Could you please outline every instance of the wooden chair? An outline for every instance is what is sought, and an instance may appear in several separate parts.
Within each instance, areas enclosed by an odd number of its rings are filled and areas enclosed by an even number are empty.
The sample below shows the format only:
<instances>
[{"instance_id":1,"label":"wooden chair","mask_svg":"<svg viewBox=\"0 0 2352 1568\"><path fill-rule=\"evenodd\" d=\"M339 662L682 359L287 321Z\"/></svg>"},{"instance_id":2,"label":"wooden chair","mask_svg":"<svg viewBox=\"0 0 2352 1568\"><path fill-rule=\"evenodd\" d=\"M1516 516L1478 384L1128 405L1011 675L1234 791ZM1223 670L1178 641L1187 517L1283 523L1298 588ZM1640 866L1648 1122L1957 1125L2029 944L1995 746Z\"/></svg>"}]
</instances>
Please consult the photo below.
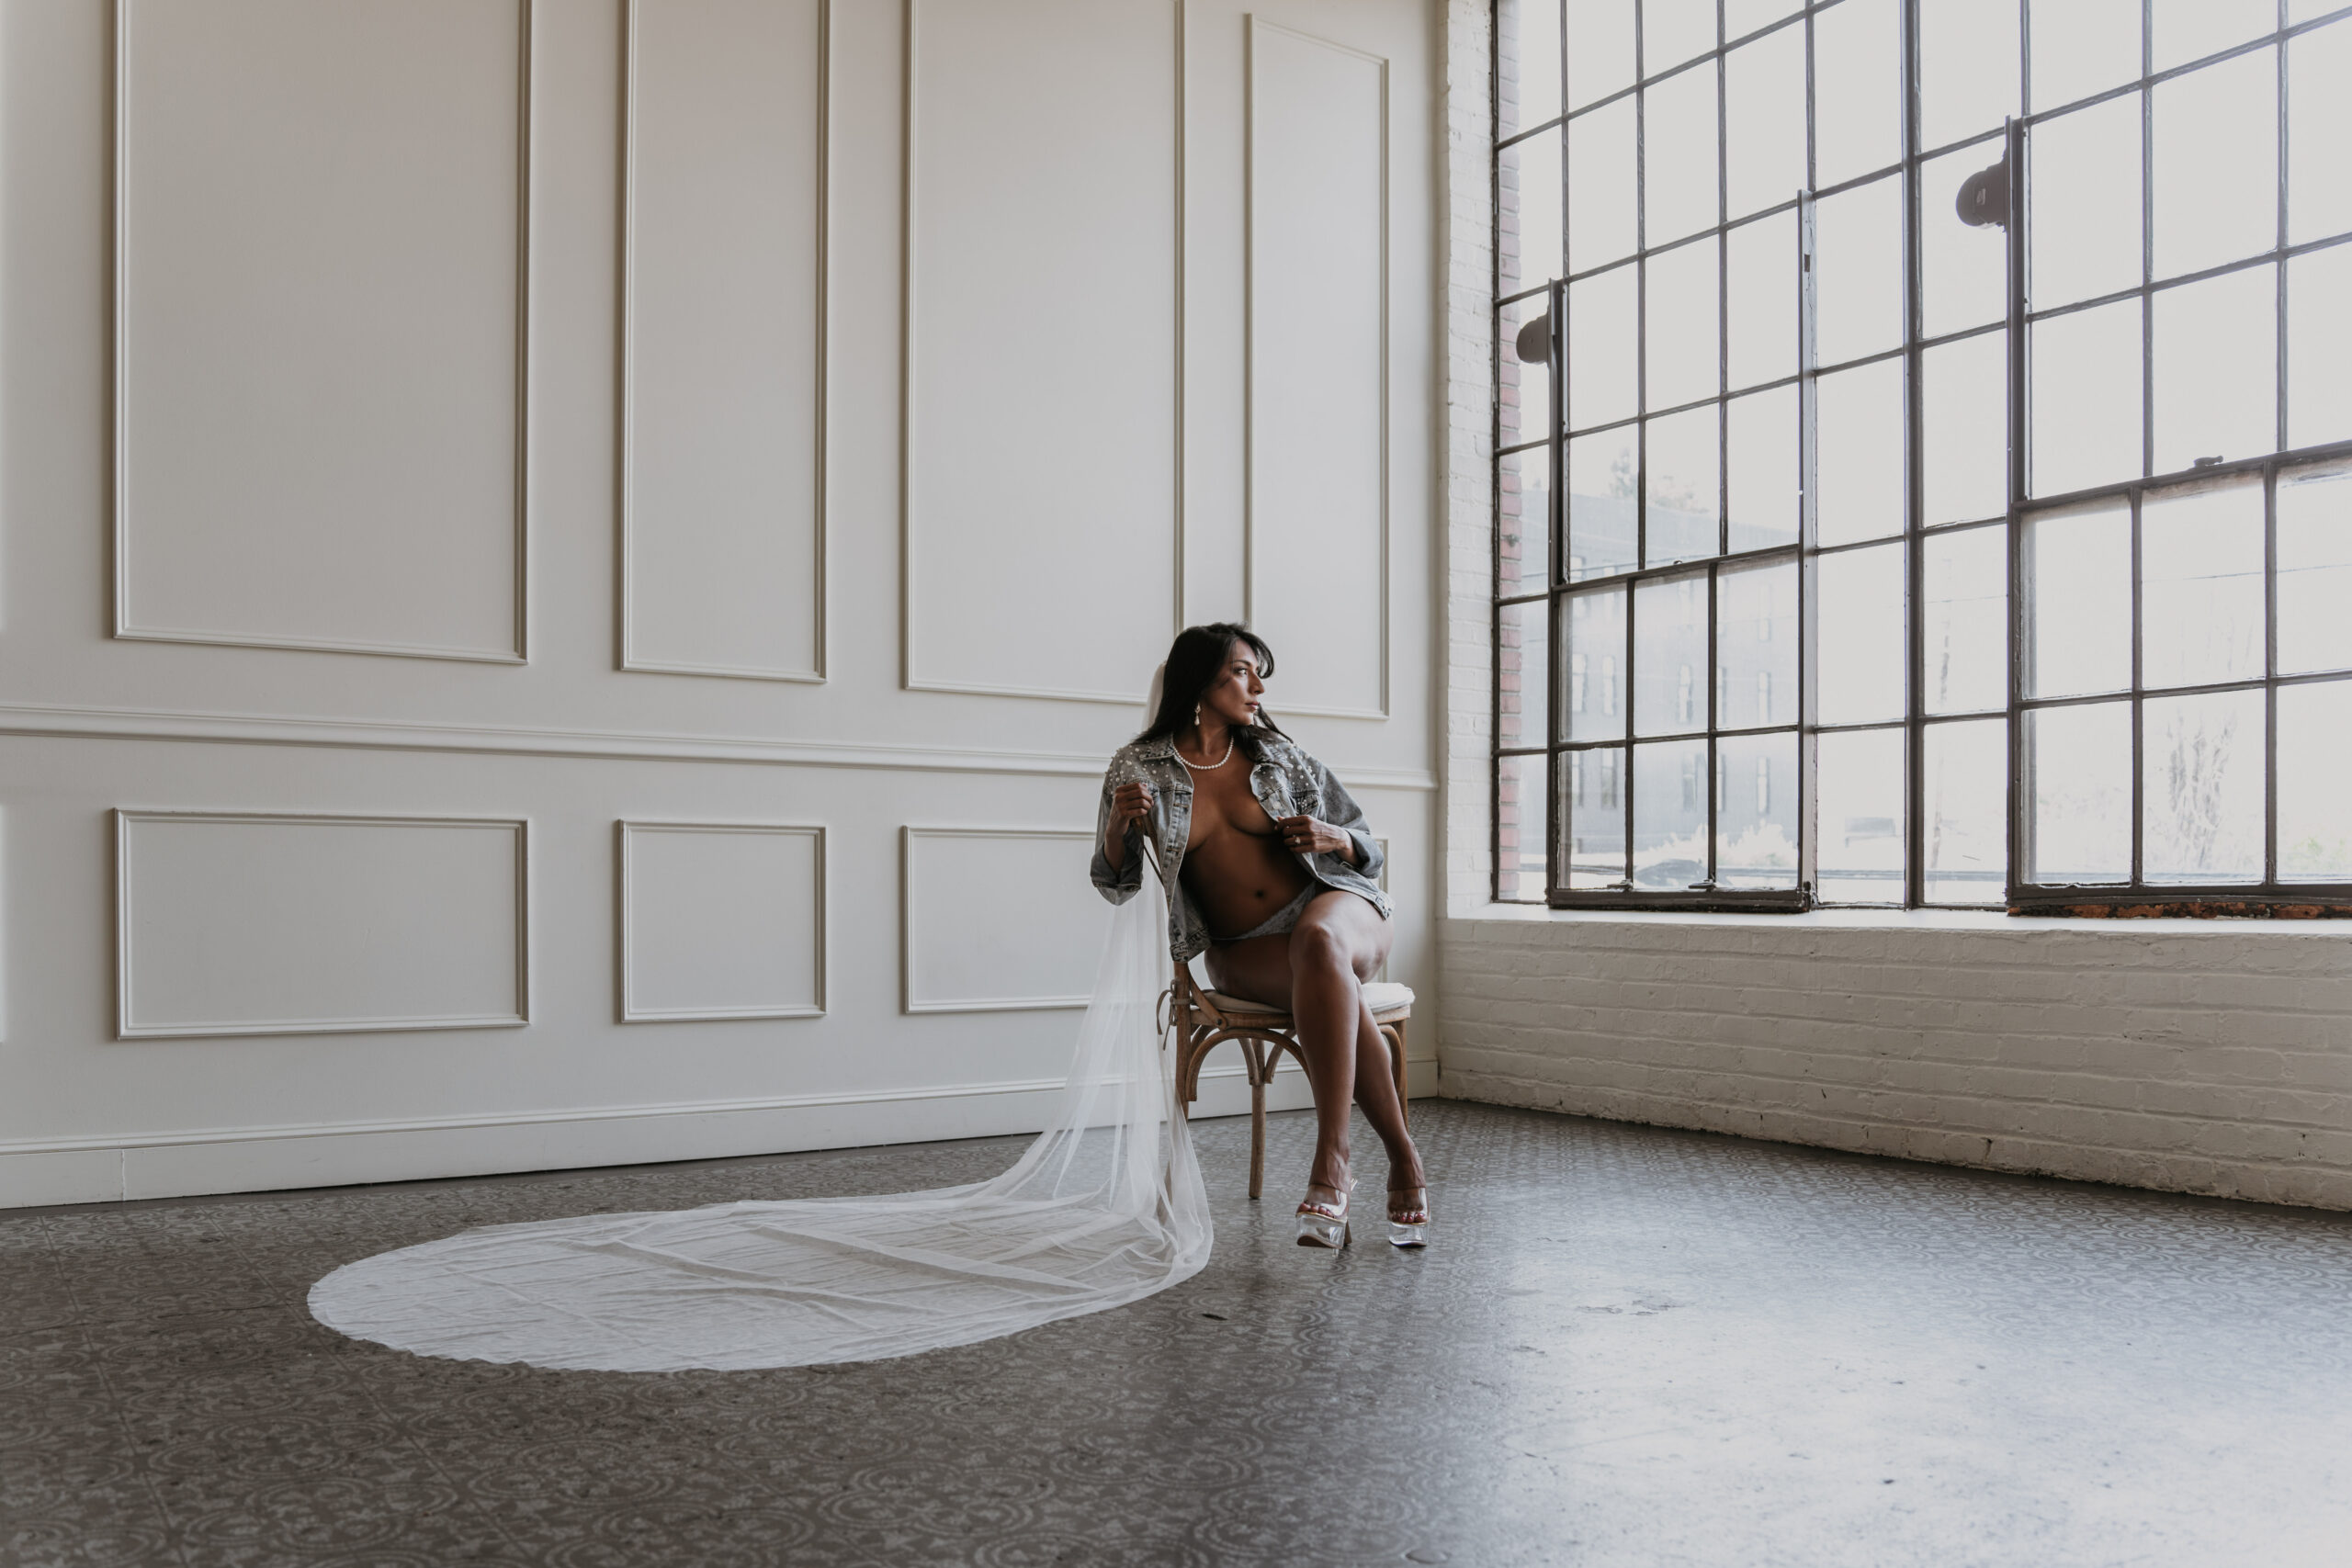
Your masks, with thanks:
<instances>
[{"instance_id":1,"label":"wooden chair","mask_svg":"<svg viewBox=\"0 0 2352 1568\"><path fill-rule=\"evenodd\" d=\"M1249 1197L1260 1198L1263 1180L1266 1089L1281 1055L1286 1051L1306 1067L1291 1015L1277 1009L1201 987L1193 978L1188 965L1178 965L1170 990L1162 996L1177 1046L1177 1086L1186 1109L1197 1099L1200 1066L1214 1048L1231 1040L1239 1046L1250 1089L1252 1120ZM1363 993L1388 1045L1398 1099L1403 1102L1406 1093L1405 1037L1415 993L1397 982L1365 983Z\"/></svg>"}]
</instances>

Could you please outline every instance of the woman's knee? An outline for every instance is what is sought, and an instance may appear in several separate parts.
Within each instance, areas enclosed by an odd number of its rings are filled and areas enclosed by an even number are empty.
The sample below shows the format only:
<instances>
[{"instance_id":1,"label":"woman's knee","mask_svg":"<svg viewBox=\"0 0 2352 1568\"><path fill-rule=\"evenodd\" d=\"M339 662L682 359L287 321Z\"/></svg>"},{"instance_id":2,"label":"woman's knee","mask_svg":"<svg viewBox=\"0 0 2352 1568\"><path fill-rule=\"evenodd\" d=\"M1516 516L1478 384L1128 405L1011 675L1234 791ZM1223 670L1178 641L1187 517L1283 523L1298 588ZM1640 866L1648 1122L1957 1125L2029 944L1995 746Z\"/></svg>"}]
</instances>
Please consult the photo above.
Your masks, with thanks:
<instances>
[{"instance_id":1,"label":"woman's knee","mask_svg":"<svg viewBox=\"0 0 2352 1568\"><path fill-rule=\"evenodd\" d=\"M1323 921L1304 921L1291 932L1290 957L1294 972L1354 972L1352 945L1346 934Z\"/></svg>"}]
</instances>

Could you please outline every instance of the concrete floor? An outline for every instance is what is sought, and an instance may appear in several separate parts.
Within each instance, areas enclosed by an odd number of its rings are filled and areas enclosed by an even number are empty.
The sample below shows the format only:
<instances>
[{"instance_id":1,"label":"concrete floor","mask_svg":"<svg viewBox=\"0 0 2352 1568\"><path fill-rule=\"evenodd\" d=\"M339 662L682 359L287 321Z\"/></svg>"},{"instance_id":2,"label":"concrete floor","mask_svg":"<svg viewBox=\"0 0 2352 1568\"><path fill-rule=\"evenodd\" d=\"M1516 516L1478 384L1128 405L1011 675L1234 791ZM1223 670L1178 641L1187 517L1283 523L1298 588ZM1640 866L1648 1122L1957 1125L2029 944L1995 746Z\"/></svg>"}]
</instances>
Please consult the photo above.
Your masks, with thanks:
<instances>
[{"instance_id":1,"label":"concrete floor","mask_svg":"<svg viewBox=\"0 0 2352 1568\"><path fill-rule=\"evenodd\" d=\"M585 1212L923 1186L983 1178L1011 1159L1019 1139L0 1216L0 1564L298 1565L977 1564L2343 1564L2352 1562L2352 1217L2009 1178L1454 1103L1414 1108L1436 1179L1437 1244L1419 1257L1366 1245L1337 1257L1291 1246L1288 1213L1312 1134L1303 1114L1274 1119L1269 1201L1245 1201L1246 1122L1198 1126L1219 1235L1205 1273L1146 1303L975 1347L881 1364L752 1373L594 1374L425 1360L340 1338L306 1317L307 1286L342 1262L469 1225Z\"/></svg>"}]
</instances>

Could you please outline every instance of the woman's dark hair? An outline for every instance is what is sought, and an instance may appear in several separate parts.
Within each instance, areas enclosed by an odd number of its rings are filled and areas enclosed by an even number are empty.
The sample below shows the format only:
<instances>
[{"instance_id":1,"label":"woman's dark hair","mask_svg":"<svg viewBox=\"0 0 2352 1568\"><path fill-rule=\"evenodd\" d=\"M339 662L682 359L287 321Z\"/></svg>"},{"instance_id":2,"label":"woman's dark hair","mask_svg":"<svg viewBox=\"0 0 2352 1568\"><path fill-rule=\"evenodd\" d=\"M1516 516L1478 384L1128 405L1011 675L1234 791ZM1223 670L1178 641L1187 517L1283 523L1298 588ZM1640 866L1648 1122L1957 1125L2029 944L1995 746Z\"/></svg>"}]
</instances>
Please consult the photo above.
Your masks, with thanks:
<instances>
[{"instance_id":1,"label":"woman's dark hair","mask_svg":"<svg viewBox=\"0 0 2352 1568\"><path fill-rule=\"evenodd\" d=\"M1159 703L1148 727L1136 738L1137 743L1175 736L1192 720L1205 691L1222 673L1234 643L1240 642L1254 654L1261 680L1272 676L1275 662L1269 646L1254 633L1235 623L1214 623L1188 627L1177 636L1169 652L1163 671ZM1256 728L1277 734L1283 733L1261 707Z\"/></svg>"}]
</instances>

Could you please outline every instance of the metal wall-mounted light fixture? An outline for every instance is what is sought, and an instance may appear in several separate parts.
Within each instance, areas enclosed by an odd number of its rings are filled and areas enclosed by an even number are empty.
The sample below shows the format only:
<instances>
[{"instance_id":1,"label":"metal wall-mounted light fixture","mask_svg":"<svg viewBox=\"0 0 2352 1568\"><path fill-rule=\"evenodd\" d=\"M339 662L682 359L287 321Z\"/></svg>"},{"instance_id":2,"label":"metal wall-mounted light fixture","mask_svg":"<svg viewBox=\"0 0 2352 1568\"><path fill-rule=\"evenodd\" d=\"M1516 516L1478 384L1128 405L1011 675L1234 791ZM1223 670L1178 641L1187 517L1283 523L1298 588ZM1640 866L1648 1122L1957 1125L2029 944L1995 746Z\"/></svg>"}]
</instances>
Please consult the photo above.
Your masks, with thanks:
<instances>
[{"instance_id":1,"label":"metal wall-mounted light fixture","mask_svg":"<svg viewBox=\"0 0 2352 1568\"><path fill-rule=\"evenodd\" d=\"M1967 177L1960 186L1955 204L1959 220L1970 226L2007 226L2009 204L2009 167L2007 158Z\"/></svg>"},{"instance_id":2,"label":"metal wall-mounted light fixture","mask_svg":"<svg viewBox=\"0 0 2352 1568\"><path fill-rule=\"evenodd\" d=\"M1521 326L1517 335L1515 348L1518 359L1530 364L1544 364L1548 360L1550 342L1550 317L1547 313L1533 318Z\"/></svg>"}]
</instances>

